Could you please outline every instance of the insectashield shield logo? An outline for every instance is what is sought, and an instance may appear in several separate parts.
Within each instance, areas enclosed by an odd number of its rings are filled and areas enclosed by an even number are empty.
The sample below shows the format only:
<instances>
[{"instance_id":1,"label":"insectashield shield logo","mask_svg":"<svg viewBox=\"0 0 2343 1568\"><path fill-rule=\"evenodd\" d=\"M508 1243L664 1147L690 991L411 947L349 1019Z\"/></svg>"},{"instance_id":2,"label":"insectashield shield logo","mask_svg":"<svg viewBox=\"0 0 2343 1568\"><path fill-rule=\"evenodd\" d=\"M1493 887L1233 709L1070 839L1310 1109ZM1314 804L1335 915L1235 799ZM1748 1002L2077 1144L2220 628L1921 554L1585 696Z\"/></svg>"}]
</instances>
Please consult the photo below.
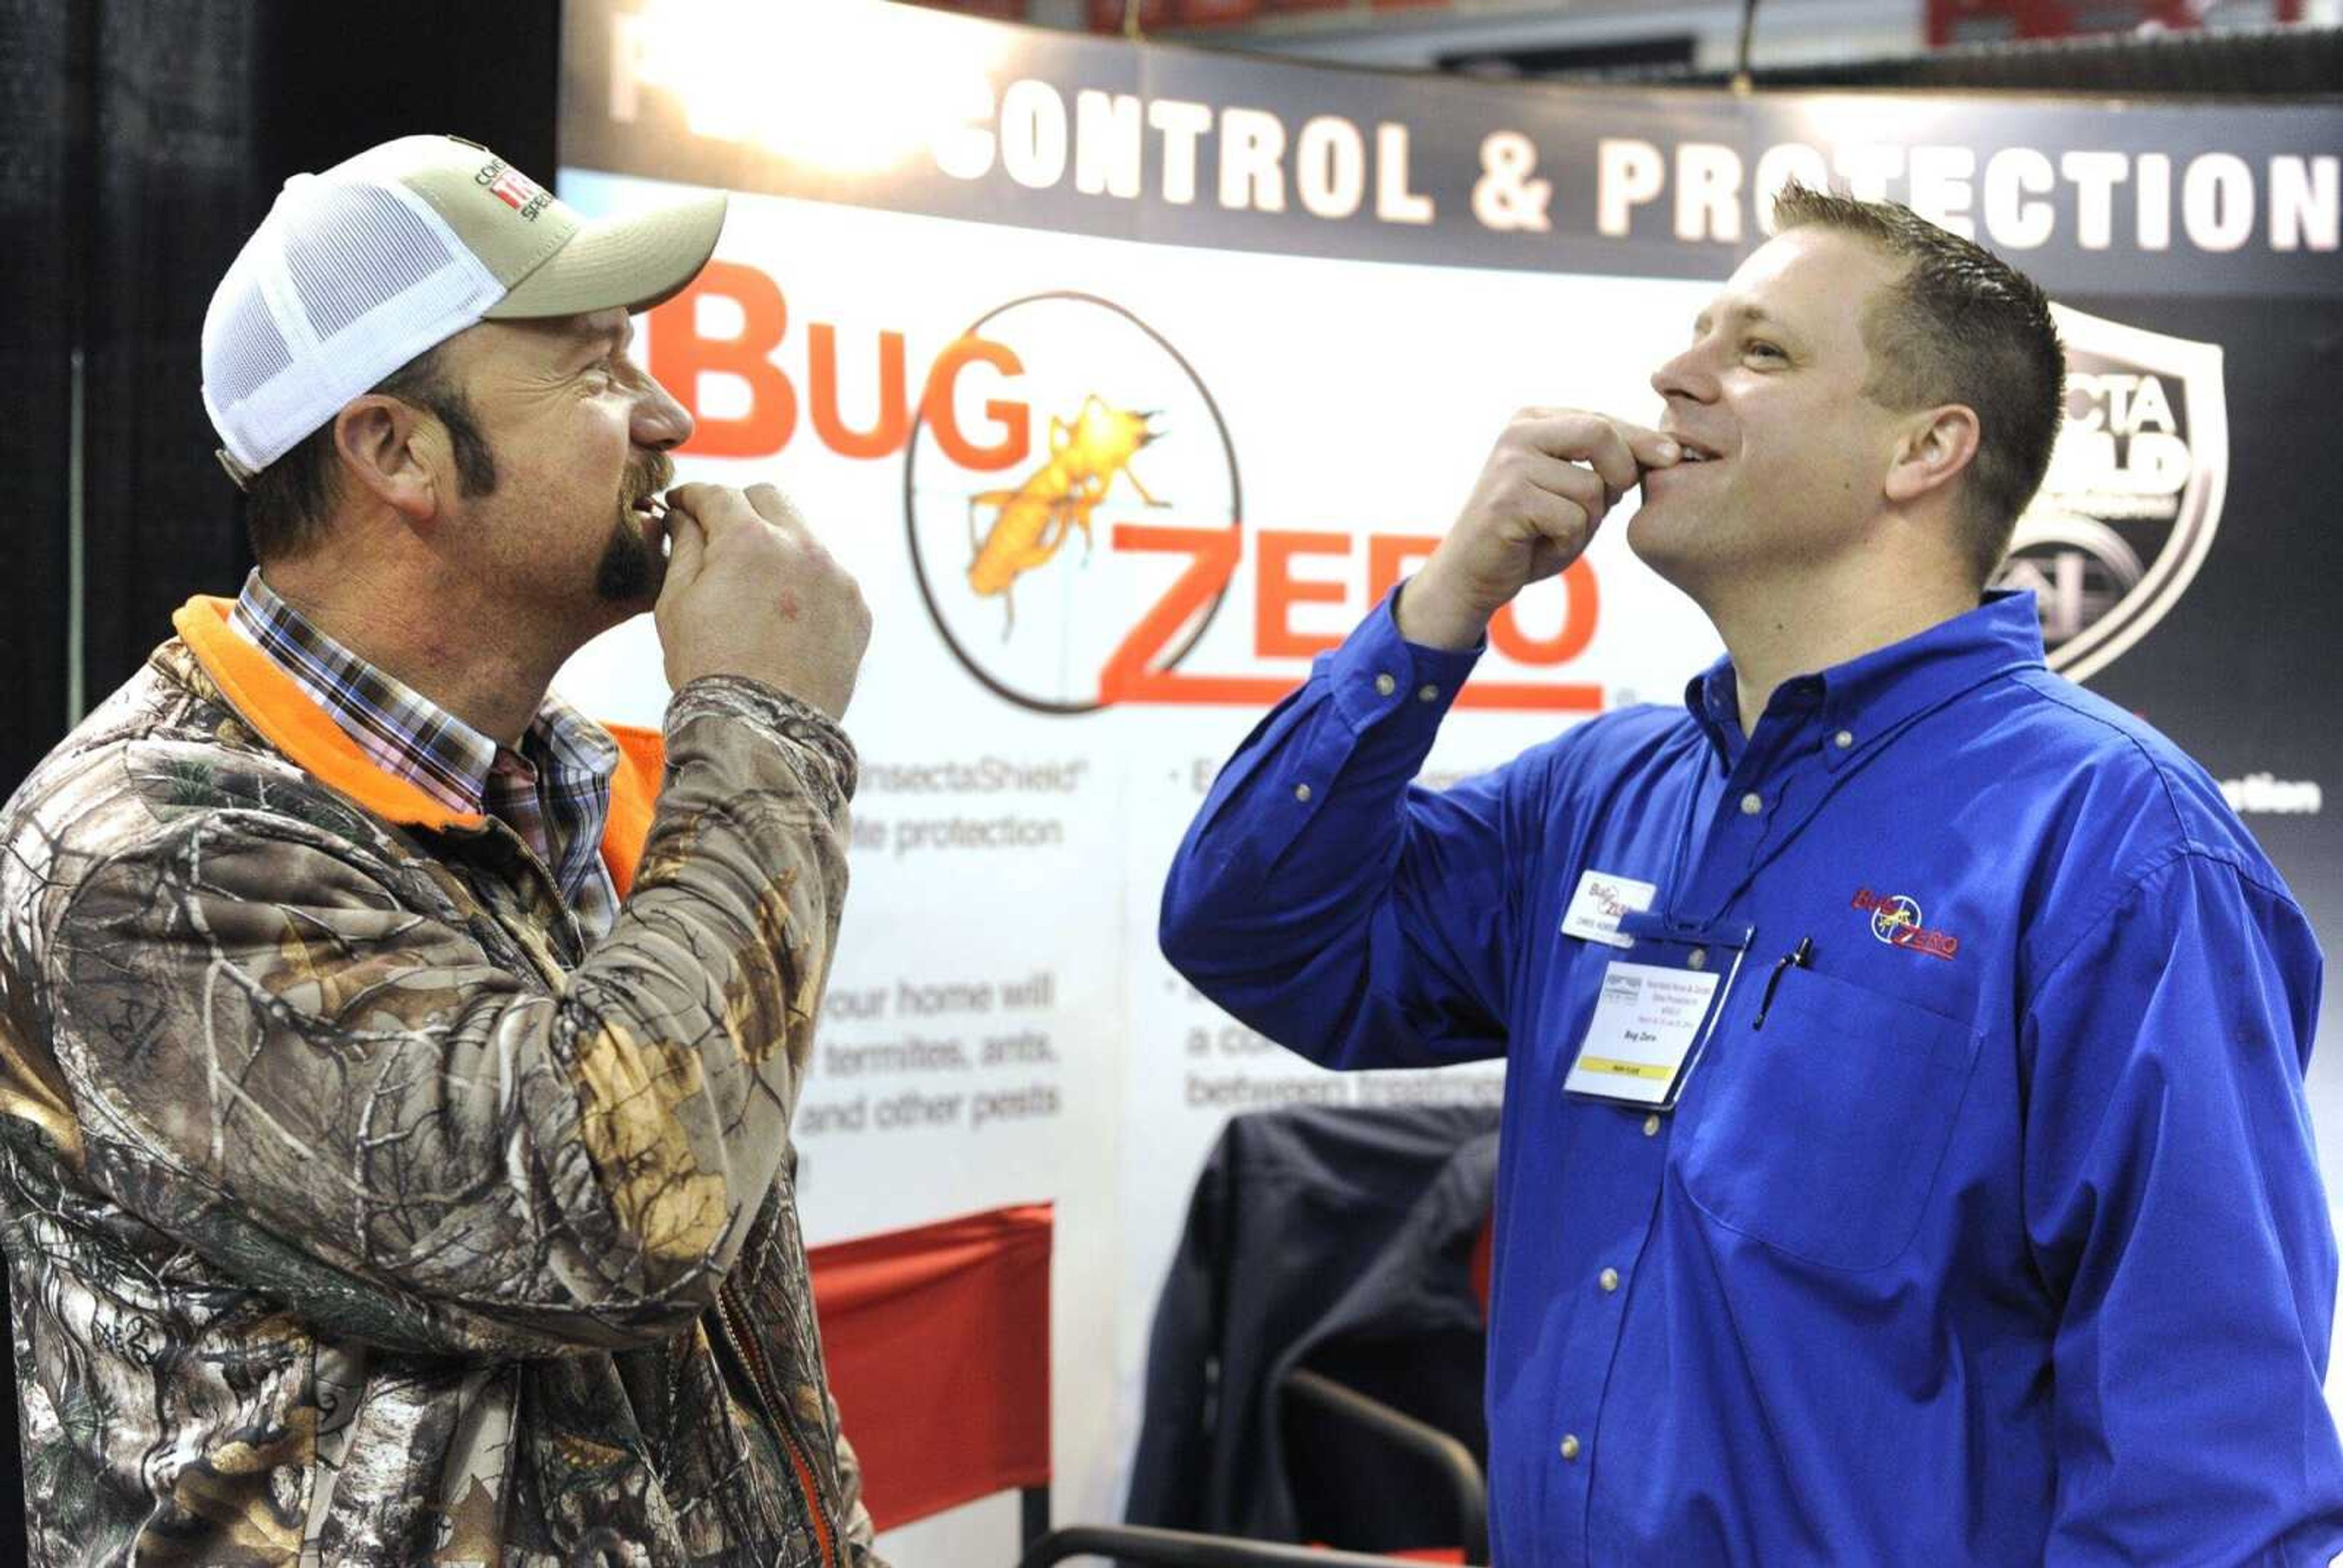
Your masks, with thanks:
<instances>
[{"instance_id":1,"label":"insectashield shield logo","mask_svg":"<svg viewBox=\"0 0 2343 1568\"><path fill-rule=\"evenodd\" d=\"M2067 394L2064 422L2043 487L2019 522L1996 586L2035 590L2050 667L2079 681L2107 666L2146 635L2185 593L2212 546L2225 493L2228 459L2222 352L2219 346L2178 338L2053 306L2067 351Z\"/></svg>"},{"instance_id":2,"label":"insectashield shield logo","mask_svg":"<svg viewBox=\"0 0 2343 1568\"><path fill-rule=\"evenodd\" d=\"M965 336L1006 346L1021 368L1018 396L1033 410L1036 439L1026 461L1007 469L966 467L924 418L912 431L904 457L905 513L911 562L925 605L950 650L979 681L1007 700L1038 711L1074 715L1109 704L1108 672L1182 566L1178 557L1116 548L1117 530L1135 523L1236 535L1242 512L1234 449L1212 397L1196 371L1161 335L1122 307L1091 295L1056 291L1002 304L968 327ZM1177 664L1205 629L1226 591L1223 585L1161 644L1164 667Z\"/></svg>"}]
</instances>

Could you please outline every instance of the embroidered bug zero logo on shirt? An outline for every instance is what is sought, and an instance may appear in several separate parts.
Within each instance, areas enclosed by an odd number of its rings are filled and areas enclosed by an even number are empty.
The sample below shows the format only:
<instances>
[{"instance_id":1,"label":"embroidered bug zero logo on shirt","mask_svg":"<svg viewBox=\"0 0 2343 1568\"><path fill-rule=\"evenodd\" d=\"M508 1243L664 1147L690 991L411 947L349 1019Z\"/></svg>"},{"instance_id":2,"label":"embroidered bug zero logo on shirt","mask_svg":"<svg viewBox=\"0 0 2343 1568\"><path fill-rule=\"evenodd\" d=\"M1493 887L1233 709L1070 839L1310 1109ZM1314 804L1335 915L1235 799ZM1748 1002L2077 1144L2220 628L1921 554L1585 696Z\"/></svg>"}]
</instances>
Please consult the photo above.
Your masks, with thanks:
<instances>
[{"instance_id":1,"label":"embroidered bug zero logo on shirt","mask_svg":"<svg viewBox=\"0 0 2343 1568\"><path fill-rule=\"evenodd\" d=\"M1906 895L1878 895L1866 887L1856 890L1851 907L1870 914L1873 934L1885 944L1949 960L1957 953L1960 940L1953 934L1926 928L1920 906Z\"/></svg>"}]
</instances>

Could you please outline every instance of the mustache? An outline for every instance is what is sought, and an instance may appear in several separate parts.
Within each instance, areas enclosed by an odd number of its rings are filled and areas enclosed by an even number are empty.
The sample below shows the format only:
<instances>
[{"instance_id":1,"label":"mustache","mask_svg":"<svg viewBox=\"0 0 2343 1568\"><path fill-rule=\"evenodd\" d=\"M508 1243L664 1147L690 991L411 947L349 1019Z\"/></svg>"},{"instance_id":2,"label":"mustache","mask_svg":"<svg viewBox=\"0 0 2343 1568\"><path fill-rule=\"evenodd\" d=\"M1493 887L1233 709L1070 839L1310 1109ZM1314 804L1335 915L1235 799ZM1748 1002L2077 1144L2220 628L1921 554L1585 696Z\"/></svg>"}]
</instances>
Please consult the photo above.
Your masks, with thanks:
<instances>
[{"instance_id":1,"label":"mustache","mask_svg":"<svg viewBox=\"0 0 2343 1568\"><path fill-rule=\"evenodd\" d=\"M650 454L649 457L629 467L626 495L626 506L630 509L641 502L655 498L670 487L674 477L674 463L667 452L661 451Z\"/></svg>"}]
</instances>

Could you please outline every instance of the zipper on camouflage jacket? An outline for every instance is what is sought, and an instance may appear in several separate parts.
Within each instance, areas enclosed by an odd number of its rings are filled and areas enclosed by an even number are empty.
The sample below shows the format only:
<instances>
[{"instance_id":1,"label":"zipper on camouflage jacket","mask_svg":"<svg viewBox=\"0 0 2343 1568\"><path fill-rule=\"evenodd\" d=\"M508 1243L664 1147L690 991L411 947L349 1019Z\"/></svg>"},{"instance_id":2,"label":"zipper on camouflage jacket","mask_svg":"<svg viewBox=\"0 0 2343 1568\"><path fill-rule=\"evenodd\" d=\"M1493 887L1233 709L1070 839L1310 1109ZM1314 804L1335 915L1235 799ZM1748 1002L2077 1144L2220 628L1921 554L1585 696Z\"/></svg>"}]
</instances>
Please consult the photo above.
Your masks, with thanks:
<instances>
[{"instance_id":1,"label":"zipper on camouflage jacket","mask_svg":"<svg viewBox=\"0 0 2343 1568\"><path fill-rule=\"evenodd\" d=\"M739 1326L739 1311L729 1283L719 1287L715 1306L719 1331L739 1365L767 1421L779 1438L791 1467L815 1535L819 1560L823 1568L838 1568L835 1533L823 1505L814 1471L791 1422L787 1419L778 1386L752 1337ZM558 897L558 882L529 844L500 819L490 818L489 832L501 829L503 837L556 894L555 908L568 910ZM538 957L526 940L515 935L518 945L534 960ZM558 986L567 977L557 969L547 976Z\"/></svg>"},{"instance_id":2,"label":"zipper on camouflage jacket","mask_svg":"<svg viewBox=\"0 0 2343 1568\"><path fill-rule=\"evenodd\" d=\"M812 1465L785 1413L778 1385L751 1336L739 1326L739 1311L729 1282L718 1288L716 1313L721 1333L747 1375L752 1392L787 1453L814 1530L820 1562L826 1568L835 1568L836 1559L833 1531L822 1503Z\"/></svg>"}]
</instances>

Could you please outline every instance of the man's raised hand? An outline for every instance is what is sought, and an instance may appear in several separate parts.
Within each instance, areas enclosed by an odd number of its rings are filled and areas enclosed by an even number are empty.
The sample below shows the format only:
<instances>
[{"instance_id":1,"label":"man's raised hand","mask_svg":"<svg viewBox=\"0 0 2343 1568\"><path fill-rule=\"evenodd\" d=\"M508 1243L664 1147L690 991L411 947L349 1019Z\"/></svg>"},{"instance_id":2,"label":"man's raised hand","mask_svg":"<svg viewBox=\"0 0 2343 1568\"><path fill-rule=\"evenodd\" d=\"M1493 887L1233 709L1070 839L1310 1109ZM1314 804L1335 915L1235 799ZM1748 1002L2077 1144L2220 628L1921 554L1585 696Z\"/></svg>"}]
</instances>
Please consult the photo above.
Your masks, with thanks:
<instances>
[{"instance_id":1,"label":"man's raised hand","mask_svg":"<svg viewBox=\"0 0 2343 1568\"><path fill-rule=\"evenodd\" d=\"M1470 648L1481 638L1491 617L1529 584L1563 571L1584 552L1604 515L1648 468L1670 466L1681 456L1675 441L1655 430L1584 411L1534 407L1520 410L1501 435L1455 525L1402 594L1398 612L1401 635L1413 643L1450 649Z\"/></svg>"},{"instance_id":2,"label":"man's raised hand","mask_svg":"<svg viewBox=\"0 0 2343 1568\"><path fill-rule=\"evenodd\" d=\"M840 719L848 707L870 630L870 613L854 579L820 543L792 504L769 484L740 489L690 483L669 491L667 519L670 548L667 578L654 612L669 682L675 689L707 674L734 674L761 680Z\"/></svg>"}]
</instances>

